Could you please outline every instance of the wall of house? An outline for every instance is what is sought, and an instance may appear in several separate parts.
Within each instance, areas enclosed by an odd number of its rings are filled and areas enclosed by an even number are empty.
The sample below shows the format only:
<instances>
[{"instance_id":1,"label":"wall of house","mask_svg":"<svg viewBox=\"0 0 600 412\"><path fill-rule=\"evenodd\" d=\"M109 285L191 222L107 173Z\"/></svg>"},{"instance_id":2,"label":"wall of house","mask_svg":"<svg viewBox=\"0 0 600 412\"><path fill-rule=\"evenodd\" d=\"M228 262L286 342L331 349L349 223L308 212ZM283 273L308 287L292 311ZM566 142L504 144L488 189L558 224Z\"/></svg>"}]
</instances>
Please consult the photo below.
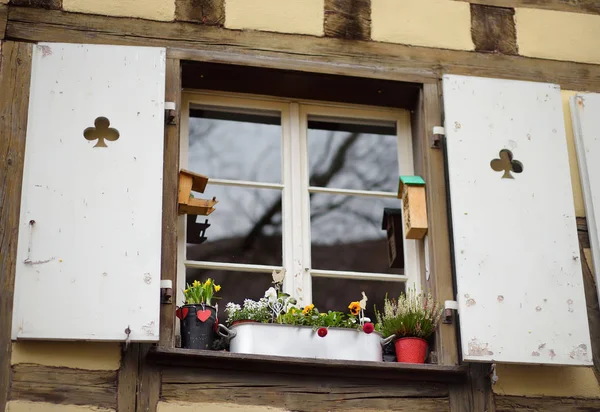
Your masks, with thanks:
<instances>
[{"instance_id":1,"label":"wall of house","mask_svg":"<svg viewBox=\"0 0 600 412\"><path fill-rule=\"evenodd\" d=\"M513 6L530 3L529 7L493 8L456 0L356 0L352 1L320 0L64 0L11 0L10 4L35 6L72 12L136 18L167 22L180 21L221 25L230 30L256 30L312 36L343 37L360 40L394 43L444 49L501 53L546 59L600 64L600 50L596 39L600 38L600 8L579 9L558 1L549 1L544 10L532 2L489 0L489 4ZM497 365L498 381L493 390L500 397L526 396L533 397L547 396L585 398L600 398L600 386L592 368ZM116 373L121 361L120 345L114 343L32 342L13 343L11 363L14 369L29 365L46 368L59 374L66 369L115 373L115 386L106 388L116 394ZM55 405L53 400L23 395L23 399L12 399L5 410L12 412L39 411L107 411L115 408L86 405ZM564 90L563 94L575 208L578 217L585 216L567 98L577 92ZM249 407L215 402L207 411L276 411L283 410L264 406ZM157 406L160 412L192 411L196 409L195 403L163 402ZM10 0L0 0L0 4L8 4ZM591 266L588 250L585 258Z\"/></svg>"}]
</instances>

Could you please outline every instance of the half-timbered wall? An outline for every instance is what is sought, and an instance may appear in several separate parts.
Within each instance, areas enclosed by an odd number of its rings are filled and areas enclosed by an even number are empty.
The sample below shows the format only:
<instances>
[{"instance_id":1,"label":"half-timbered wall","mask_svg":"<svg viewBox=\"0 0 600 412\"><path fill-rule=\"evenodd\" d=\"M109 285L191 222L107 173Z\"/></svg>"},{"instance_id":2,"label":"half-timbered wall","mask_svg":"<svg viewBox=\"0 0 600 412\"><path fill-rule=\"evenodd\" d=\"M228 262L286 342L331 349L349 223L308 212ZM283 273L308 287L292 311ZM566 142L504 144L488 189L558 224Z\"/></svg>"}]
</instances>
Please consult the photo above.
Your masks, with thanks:
<instances>
[{"instance_id":1,"label":"half-timbered wall","mask_svg":"<svg viewBox=\"0 0 600 412\"><path fill-rule=\"evenodd\" d=\"M376 55L388 44L416 46L415 56L424 56L429 48L435 51L424 71L424 75L447 70L485 76L491 72L497 77L547 81L561 84L575 211L578 221L588 316L599 316L595 286L580 182L568 101L577 92L600 91L600 1L520 0L143 0L0 0L0 40L61 41L65 39L46 38L40 23L34 28L27 25L47 13L49 22L55 17L68 26L81 14L143 19L165 24L164 29L187 21L188 38L201 39L205 26L222 26L225 33L241 31L258 31L290 34L289 40L313 37L328 38L330 50L341 51L346 43L336 43L342 39L368 42L364 49ZM10 362L10 385L7 411L109 411L118 409L117 391L119 370L123 371L120 345L115 343L11 342L3 323L11 316L0 312L0 380L7 377L2 370ZM528 410L594 410L600 407L600 389L594 368L496 365L497 383L493 386L497 411ZM208 377L171 371L162 374L162 390L158 410L164 412L183 412L197 410L193 395L216 398L209 404L212 411L285 411L277 401L250 407L226 396L226 390L210 381L212 393L197 382ZM444 410L450 405L448 388L441 385L419 391L416 386L407 386L394 396L387 387L376 389L382 397L369 404L372 410L387 409L391 406L385 397L404 396L411 399L424 398L423 404L406 402L406 410ZM141 29L127 39L123 28L123 36L86 34L91 42L98 38L123 44L144 42ZM12 170L1 150L0 181L3 190L13 188L15 181L4 180ZM479 55L509 57L492 60L515 64L510 69L487 67ZM0 262L0 293L7 294L12 284L4 279L7 260ZM280 397L290 396L300 402L289 390L274 382L270 389ZM0 135L0 149L13 150L19 143ZM332 399L345 399L335 388L323 394L325 406ZM156 45L162 45L156 30L144 29ZM0 86L8 86L12 71L6 70ZM10 247L9 237L0 236L1 248ZM252 48L268 51L270 44L252 44ZM297 387L311 392L311 383L306 381ZM3 224L7 222L4 210L0 210ZM359 404L342 404L363 409ZM592 332L592 343L599 337Z\"/></svg>"}]
</instances>

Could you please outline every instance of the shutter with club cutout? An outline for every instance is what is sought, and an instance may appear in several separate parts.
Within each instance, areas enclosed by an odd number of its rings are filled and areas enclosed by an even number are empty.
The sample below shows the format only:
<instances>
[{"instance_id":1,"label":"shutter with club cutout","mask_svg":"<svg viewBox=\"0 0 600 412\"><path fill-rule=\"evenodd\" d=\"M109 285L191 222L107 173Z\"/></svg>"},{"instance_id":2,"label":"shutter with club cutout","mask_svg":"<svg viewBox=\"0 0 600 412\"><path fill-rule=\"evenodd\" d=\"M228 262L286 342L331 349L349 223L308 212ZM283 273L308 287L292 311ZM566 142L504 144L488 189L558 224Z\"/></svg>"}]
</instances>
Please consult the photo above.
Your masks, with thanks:
<instances>
[{"instance_id":1,"label":"shutter with club cutout","mask_svg":"<svg viewBox=\"0 0 600 412\"><path fill-rule=\"evenodd\" d=\"M447 75L443 80L446 137L454 255L457 282L462 356L463 360L543 364L591 365L591 351L569 167L560 91L558 86L549 84Z\"/></svg>"},{"instance_id":2,"label":"shutter with club cutout","mask_svg":"<svg viewBox=\"0 0 600 412\"><path fill-rule=\"evenodd\" d=\"M130 341L157 341L159 336L159 315L165 72L165 49L157 48L45 43L34 45L20 219L13 319L13 339L44 339Z\"/></svg>"}]
</instances>

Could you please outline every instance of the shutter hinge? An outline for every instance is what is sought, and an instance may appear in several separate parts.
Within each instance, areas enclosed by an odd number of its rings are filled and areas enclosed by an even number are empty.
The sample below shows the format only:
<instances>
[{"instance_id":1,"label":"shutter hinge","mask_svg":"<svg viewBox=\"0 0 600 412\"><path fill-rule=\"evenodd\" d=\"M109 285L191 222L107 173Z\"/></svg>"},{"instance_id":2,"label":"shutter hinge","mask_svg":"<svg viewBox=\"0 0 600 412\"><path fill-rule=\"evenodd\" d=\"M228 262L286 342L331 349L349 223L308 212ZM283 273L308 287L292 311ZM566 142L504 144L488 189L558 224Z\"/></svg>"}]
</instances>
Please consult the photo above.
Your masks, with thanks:
<instances>
[{"instance_id":1,"label":"shutter hinge","mask_svg":"<svg viewBox=\"0 0 600 412\"><path fill-rule=\"evenodd\" d=\"M453 322L453 312L458 310L458 303L457 301L447 300L444 304L444 310L443 321L441 321L445 324L452 324Z\"/></svg>"},{"instance_id":2,"label":"shutter hinge","mask_svg":"<svg viewBox=\"0 0 600 412\"><path fill-rule=\"evenodd\" d=\"M165 102L164 109L165 107L165 125L176 125L176 106L175 102Z\"/></svg>"},{"instance_id":3,"label":"shutter hinge","mask_svg":"<svg viewBox=\"0 0 600 412\"><path fill-rule=\"evenodd\" d=\"M434 126L432 132L431 144L431 148L441 149L441 137L445 135L445 131L444 127L438 126Z\"/></svg>"},{"instance_id":4,"label":"shutter hinge","mask_svg":"<svg viewBox=\"0 0 600 412\"><path fill-rule=\"evenodd\" d=\"M161 304L171 304L172 302L172 297L173 293L172 286L172 280L161 280L160 282L161 294Z\"/></svg>"}]
</instances>

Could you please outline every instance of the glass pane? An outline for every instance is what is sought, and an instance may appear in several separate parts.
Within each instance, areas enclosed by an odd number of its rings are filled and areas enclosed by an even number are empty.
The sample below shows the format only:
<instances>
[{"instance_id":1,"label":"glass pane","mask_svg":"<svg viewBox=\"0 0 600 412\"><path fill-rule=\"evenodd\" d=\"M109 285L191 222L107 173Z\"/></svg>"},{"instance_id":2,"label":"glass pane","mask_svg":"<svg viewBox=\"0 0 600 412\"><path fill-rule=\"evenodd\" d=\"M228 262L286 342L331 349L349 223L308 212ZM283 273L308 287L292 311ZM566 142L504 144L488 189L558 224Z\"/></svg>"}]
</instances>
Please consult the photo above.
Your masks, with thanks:
<instances>
[{"instance_id":1,"label":"glass pane","mask_svg":"<svg viewBox=\"0 0 600 412\"><path fill-rule=\"evenodd\" d=\"M194 280L203 281L210 277L214 280L216 284L221 286L221 290L215 295L221 298L214 301L218 304L219 310L219 318L221 316L223 324L226 319L224 312L225 306L228 302L232 302L242 304L245 298L256 300L264 296L265 291L272 286L272 276L268 273L255 273L219 270L212 270L193 268L186 268L186 282L192 284Z\"/></svg>"},{"instance_id":2,"label":"glass pane","mask_svg":"<svg viewBox=\"0 0 600 412\"><path fill-rule=\"evenodd\" d=\"M213 212L208 216L197 216L196 223L203 223L207 218L210 225L206 230L205 235L207 240L200 244L193 244L192 230L188 228L187 260L201 260L232 263L240 263L274 265L282 265L282 248L281 191L273 189L261 189L211 185L210 180L204 194L194 194L198 198L209 198L216 197L218 201ZM188 215L187 219L194 219L193 215Z\"/></svg>"},{"instance_id":3,"label":"glass pane","mask_svg":"<svg viewBox=\"0 0 600 412\"><path fill-rule=\"evenodd\" d=\"M397 298L401 292L405 292L405 284L402 282L396 282L331 278L313 277L312 280L313 302L320 311L325 310L333 310L348 313L348 306L351 301L359 301L362 297L361 291L364 291L368 298L366 316L375 322L374 306L378 311L382 311L384 299L387 293L389 298Z\"/></svg>"},{"instance_id":4,"label":"glass pane","mask_svg":"<svg viewBox=\"0 0 600 412\"><path fill-rule=\"evenodd\" d=\"M311 224L311 250L312 262L311 267L315 269L386 273L402 273L401 269L389 269L389 263L386 231L382 229L383 208L400 208L400 199L392 199L312 193L310 202Z\"/></svg>"},{"instance_id":5,"label":"glass pane","mask_svg":"<svg viewBox=\"0 0 600 412\"><path fill-rule=\"evenodd\" d=\"M188 167L192 171L215 178L276 183L281 183L281 165L282 137L281 122L279 113L272 113L250 114L200 109L192 109L190 113Z\"/></svg>"},{"instance_id":6,"label":"glass pane","mask_svg":"<svg viewBox=\"0 0 600 412\"><path fill-rule=\"evenodd\" d=\"M309 174L310 186L346 189L397 192L399 170L397 156L397 145L396 128L394 124L380 125L366 125L324 121L310 118L308 124L308 146Z\"/></svg>"}]
</instances>

